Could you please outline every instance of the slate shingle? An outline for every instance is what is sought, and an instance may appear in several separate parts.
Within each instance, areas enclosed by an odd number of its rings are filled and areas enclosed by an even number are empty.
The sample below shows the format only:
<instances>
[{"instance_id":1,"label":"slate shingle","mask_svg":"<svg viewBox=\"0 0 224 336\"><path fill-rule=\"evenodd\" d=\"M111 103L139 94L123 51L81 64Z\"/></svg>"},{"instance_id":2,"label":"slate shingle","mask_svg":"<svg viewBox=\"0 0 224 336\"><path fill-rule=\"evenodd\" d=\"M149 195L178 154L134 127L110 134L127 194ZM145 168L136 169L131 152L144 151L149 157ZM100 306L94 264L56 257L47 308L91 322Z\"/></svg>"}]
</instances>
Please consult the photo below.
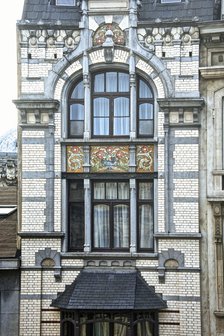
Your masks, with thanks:
<instances>
[{"instance_id":1,"label":"slate shingle","mask_svg":"<svg viewBox=\"0 0 224 336\"><path fill-rule=\"evenodd\" d=\"M117 271L111 270L83 270L71 285L66 287L65 291L61 294L52 302L52 306L62 308L60 309L81 310L157 310L166 308L166 302L157 294L155 292L154 288L149 286L139 273L135 270L125 271L121 270Z\"/></svg>"},{"instance_id":2,"label":"slate shingle","mask_svg":"<svg viewBox=\"0 0 224 336\"><path fill-rule=\"evenodd\" d=\"M66 25L70 25L77 26L81 19L80 8L76 6L67 7L63 6L56 6L51 4L49 0L25 0L24 6L23 10L22 21L28 21L31 23L37 23L41 21L47 24L53 24L60 20L62 24Z\"/></svg>"},{"instance_id":3,"label":"slate shingle","mask_svg":"<svg viewBox=\"0 0 224 336\"><path fill-rule=\"evenodd\" d=\"M185 1L178 3L171 3L163 4L158 0L157 1L153 0L142 0L142 7L140 11L139 20L142 21L153 21L157 18L159 18L163 21L169 20L168 21L172 20L176 18L184 20L192 20L196 16L202 21L206 21L213 20L213 16L214 0L193 0Z\"/></svg>"}]
</instances>

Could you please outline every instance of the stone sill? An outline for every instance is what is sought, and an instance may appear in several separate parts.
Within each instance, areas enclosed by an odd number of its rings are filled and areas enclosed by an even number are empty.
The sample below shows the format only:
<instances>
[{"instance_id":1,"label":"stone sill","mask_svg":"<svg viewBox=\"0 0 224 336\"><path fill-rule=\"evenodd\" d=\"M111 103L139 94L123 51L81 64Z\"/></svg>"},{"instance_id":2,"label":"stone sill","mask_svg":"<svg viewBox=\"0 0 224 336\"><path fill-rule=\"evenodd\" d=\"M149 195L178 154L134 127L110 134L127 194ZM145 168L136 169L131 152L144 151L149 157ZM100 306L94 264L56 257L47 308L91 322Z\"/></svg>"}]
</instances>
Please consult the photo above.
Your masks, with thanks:
<instances>
[{"instance_id":1,"label":"stone sill","mask_svg":"<svg viewBox=\"0 0 224 336\"><path fill-rule=\"evenodd\" d=\"M209 67L203 67L199 68L200 72L202 77L206 79L219 79L224 78L224 66L211 66Z\"/></svg>"},{"instance_id":2,"label":"stone sill","mask_svg":"<svg viewBox=\"0 0 224 336\"><path fill-rule=\"evenodd\" d=\"M133 253L123 252L125 253L119 252L113 252L115 253L109 252L63 252L65 253L61 253L61 257L64 258L73 258L92 259L97 259L95 258L104 259L120 259L124 260L128 258L129 259L145 258L156 259L158 258L158 253Z\"/></svg>"},{"instance_id":3,"label":"stone sill","mask_svg":"<svg viewBox=\"0 0 224 336\"><path fill-rule=\"evenodd\" d=\"M18 235L22 238L60 238L64 237L65 234L62 232L18 232Z\"/></svg>"},{"instance_id":4,"label":"stone sill","mask_svg":"<svg viewBox=\"0 0 224 336\"><path fill-rule=\"evenodd\" d=\"M202 237L201 233L155 233L154 236L155 238L162 239L201 239Z\"/></svg>"},{"instance_id":5,"label":"stone sill","mask_svg":"<svg viewBox=\"0 0 224 336\"><path fill-rule=\"evenodd\" d=\"M3 258L5 259L0 259L0 270L16 270L20 268L20 260L16 258Z\"/></svg>"},{"instance_id":6,"label":"stone sill","mask_svg":"<svg viewBox=\"0 0 224 336\"><path fill-rule=\"evenodd\" d=\"M222 311L214 311L214 315L219 318L224 318L224 310Z\"/></svg>"}]
</instances>

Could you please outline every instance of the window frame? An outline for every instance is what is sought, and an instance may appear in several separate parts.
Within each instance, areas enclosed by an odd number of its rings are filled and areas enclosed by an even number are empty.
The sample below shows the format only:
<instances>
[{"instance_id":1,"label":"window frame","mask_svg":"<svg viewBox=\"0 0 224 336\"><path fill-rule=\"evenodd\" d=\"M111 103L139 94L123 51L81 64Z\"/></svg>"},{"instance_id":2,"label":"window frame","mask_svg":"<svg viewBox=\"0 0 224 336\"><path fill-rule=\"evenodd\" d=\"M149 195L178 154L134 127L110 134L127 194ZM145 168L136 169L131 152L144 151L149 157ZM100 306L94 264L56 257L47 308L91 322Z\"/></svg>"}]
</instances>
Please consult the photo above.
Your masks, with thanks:
<instances>
[{"instance_id":1,"label":"window frame","mask_svg":"<svg viewBox=\"0 0 224 336\"><path fill-rule=\"evenodd\" d=\"M105 184L105 192L106 190L106 183L115 182L114 180L110 180L110 179L105 181L96 179L98 180L92 180L91 183L91 219L92 223L91 228L91 233L92 251L95 252L110 252L114 251L116 252L118 251L129 252L130 248L130 187L129 180L125 179L123 180L116 181L117 185L117 192L118 190L118 183L126 182L128 183L129 191L129 198L127 199L105 199L98 199L94 200L94 183L100 182ZM94 206L97 205L105 205L109 206L109 247L107 248L95 247L94 244L94 234L95 230L94 215ZM120 248L114 247L114 214L113 210L116 205L128 205L129 209L128 208L129 213L128 224L128 247L122 247Z\"/></svg>"},{"instance_id":2,"label":"window frame","mask_svg":"<svg viewBox=\"0 0 224 336\"><path fill-rule=\"evenodd\" d=\"M126 71L114 70L110 70L106 71L96 72L92 74L91 100L91 134L92 138L129 138L130 130L130 78L129 81L129 90L127 91L119 92L118 90L115 92L107 92L106 89L106 73L117 73L117 89L119 86L119 78L118 74L121 73L129 75L130 74ZM114 102L116 98L128 98L129 100L129 134L127 135L115 135L113 134L114 130ZM94 132L94 99L96 98L107 98L109 101L109 134L107 135L95 135ZM95 92L94 89L95 77L100 74L104 74L104 92Z\"/></svg>"},{"instance_id":3,"label":"window frame","mask_svg":"<svg viewBox=\"0 0 224 336\"><path fill-rule=\"evenodd\" d=\"M185 2L185 0L160 0L160 3L163 4L173 4Z\"/></svg>"},{"instance_id":4,"label":"window frame","mask_svg":"<svg viewBox=\"0 0 224 336\"><path fill-rule=\"evenodd\" d=\"M57 6L61 6L66 7L64 6L68 7L72 7L76 6L76 0L72 0L73 2L73 4L64 4L60 3L59 4L60 0L55 0L55 5Z\"/></svg>"},{"instance_id":5,"label":"window frame","mask_svg":"<svg viewBox=\"0 0 224 336\"><path fill-rule=\"evenodd\" d=\"M137 77L136 94L136 103L137 107L136 116L136 130L137 138L148 138L146 137L152 138L154 137L155 129L155 111L154 94L151 86L143 77L139 76ZM141 104L145 104L143 103L148 103L152 105L153 113L153 118L151 119L140 119L140 110L139 108ZM142 121L143 120L152 120L152 125L153 123L152 129L152 133L148 134L140 134L140 121ZM142 81L145 83L152 93L152 97L150 98L140 98L140 81Z\"/></svg>"},{"instance_id":6,"label":"window frame","mask_svg":"<svg viewBox=\"0 0 224 336\"><path fill-rule=\"evenodd\" d=\"M74 85L71 88L69 92L67 106L68 113L67 114L67 126L68 138L75 138L82 139L84 135L85 129L85 95L83 90L83 98L72 98L72 94L75 89L79 84L83 82L83 78L79 78L79 80L75 81ZM71 122L74 120L71 120L70 115L70 106L76 104L84 105L83 106L83 120L79 120L83 122L83 130L82 134L79 135L75 135L71 134ZM80 119L77 119L73 121L77 121ZM84 86L83 89L84 91Z\"/></svg>"},{"instance_id":7,"label":"window frame","mask_svg":"<svg viewBox=\"0 0 224 336\"><path fill-rule=\"evenodd\" d=\"M139 252L148 253L154 251L154 226L155 222L154 205L154 180L152 179L140 179L136 181L136 186L137 190L136 195L136 211L137 215L136 220L137 242L137 251ZM152 221L153 243L152 247L148 248L141 248L140 245L140 224L139 220L140 208L141 205L147 205L147 204L151 205L152 209ZM140 188L139 187L140 183L152 183L152 197L153 198L144 200L139 198L139 192Z\"/></svg>"}]
</instances>

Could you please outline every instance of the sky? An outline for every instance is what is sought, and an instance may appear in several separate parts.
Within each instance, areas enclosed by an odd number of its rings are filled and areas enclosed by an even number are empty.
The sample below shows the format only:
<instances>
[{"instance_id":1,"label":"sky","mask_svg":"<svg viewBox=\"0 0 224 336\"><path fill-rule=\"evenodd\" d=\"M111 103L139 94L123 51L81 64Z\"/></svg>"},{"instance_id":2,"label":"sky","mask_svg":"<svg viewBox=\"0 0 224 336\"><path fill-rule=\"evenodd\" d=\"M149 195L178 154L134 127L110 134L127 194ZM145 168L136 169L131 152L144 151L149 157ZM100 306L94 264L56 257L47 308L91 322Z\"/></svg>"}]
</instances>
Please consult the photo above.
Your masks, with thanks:
<instances>
[{"instance_id":1,"label":"sky","mask_svg":"<svg viewBox=\"0 0 224 336\"><path fill-rule=\"evenodd\" d=\"M1 88L0 95L1 99L0 112L0 136L4 135L9 129L16 128L17 122L17 112L16 108L12 102L12 100L17 98L17 68L16 45L16 21L21 19L22 9L24 0L13 0L11 1L4 1L4 10L2 9L0 13L0 19L1 43L0 62L1 84Z\"/></svg>"}]
</instances>

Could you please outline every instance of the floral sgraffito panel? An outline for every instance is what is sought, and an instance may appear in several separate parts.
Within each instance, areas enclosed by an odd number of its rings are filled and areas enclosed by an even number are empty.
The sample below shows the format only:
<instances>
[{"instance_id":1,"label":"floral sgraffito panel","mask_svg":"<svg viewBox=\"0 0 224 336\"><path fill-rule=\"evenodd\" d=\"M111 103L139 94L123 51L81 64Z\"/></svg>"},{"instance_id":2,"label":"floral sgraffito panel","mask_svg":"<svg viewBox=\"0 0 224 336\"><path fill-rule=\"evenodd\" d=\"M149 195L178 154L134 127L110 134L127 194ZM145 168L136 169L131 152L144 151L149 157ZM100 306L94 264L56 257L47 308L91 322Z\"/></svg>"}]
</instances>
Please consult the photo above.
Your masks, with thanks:
<instances>
[{"instance_id":1,"label":"floral sgraffito panel","mask_svg":"<svg viewBox=\"0 0 224 336\"><path fill-rule=\"evenodd\" d=\"M70 173L82 173L83 171L84 156L83 147L81 146L67 146L67 172Z\"/></svg>"},{"instance_id":2,"label":"floral sgraffito panel","mask_svg":"<svg viewBox=\"0 0 224 336\"><path fill-rule=\"evenodd\" d=\"M137 158L137 172L140 173L152 173L154 170L154 146L152 145L139 145L136 150Z\"/></svg>"},{"instance_id":3,"label":"floral sgraffito panel","mask_svg":"<svg viewBox=\"0 0 224 336\"><path fill-rule=\"evenodd\" d=\"M128 172L129 170L129 146L92 146L91 149L91 171L94 172L98 173L105 172L103 173L110 172Z\"/></svg>"}]
</instances>

